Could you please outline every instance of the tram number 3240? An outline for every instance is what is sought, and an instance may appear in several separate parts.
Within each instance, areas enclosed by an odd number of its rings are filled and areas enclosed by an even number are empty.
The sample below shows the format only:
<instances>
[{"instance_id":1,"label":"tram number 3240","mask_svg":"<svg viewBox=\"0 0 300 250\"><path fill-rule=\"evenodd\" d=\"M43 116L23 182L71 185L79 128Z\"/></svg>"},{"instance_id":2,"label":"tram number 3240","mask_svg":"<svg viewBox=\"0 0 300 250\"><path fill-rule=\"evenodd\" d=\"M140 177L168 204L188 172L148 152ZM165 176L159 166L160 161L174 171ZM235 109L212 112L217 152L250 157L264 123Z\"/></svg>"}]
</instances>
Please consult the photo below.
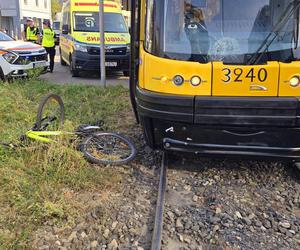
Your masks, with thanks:
<instances>
[{"instance_id":1,"label":"tram number 3240","mask_svg":"<svg viewBox=\"0 0 300 250\"><path fill-rule=\"evenodd\" d=\"M268 73L266 69L264 68L259 69L256 73L254 68L252 68L247 72L246 70L246 72L241 68L229 69L231 68L225 68L221 71L224 73L224 78L221 80L225 83L234 82L243 82L243 79L250 79L251 83L255 81L265 82L266 81L268 77Z\"/></svg>"}]
</instances>

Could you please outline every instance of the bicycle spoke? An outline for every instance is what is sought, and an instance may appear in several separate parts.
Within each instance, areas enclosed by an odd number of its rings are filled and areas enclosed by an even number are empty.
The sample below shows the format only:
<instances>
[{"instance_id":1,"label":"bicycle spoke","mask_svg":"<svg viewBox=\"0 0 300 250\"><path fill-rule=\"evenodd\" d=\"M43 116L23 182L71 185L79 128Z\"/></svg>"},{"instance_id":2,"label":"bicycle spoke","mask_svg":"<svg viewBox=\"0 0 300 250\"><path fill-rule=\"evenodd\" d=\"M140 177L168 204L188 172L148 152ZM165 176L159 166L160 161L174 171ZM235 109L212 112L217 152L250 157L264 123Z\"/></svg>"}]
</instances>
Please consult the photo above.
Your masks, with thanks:
<instances>
[{"instance_id":1,"label":"bicycle spoke","mask_svg":"<svg viewBox=\"0 0 300 250\"><path fill-rule=\"evenodd\" d=\"M89 152L95 157L106 160L111 161L116 161L125 159L131 155L131 150L128 146L128 145L118 138L110 136L101 136L101 138L96 137L98 136L93 136L87 147L87 151Z\"/></svg>"}]
</instances>

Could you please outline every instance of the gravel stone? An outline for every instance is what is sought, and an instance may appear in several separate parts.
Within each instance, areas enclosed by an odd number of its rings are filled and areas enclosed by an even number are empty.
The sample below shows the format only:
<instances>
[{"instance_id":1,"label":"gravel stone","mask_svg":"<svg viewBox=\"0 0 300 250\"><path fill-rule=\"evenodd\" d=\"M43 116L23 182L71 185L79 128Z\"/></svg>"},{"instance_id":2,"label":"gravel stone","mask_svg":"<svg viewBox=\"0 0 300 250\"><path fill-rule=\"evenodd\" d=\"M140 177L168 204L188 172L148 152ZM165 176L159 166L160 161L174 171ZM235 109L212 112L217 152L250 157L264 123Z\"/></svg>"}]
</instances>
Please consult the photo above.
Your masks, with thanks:
<instances>
[{"instance_id":1,"label":"gravel stone","mask_svg":"<svg viewBox=\"0 0 300 250\"><path fill-rule=\"evenodd\" d=\"M105 229L104 232L103 237L106 239L108 239L110 234L110 230L109 229Z\"/></svg>"},{"instance_id":2,"label":"gravel stone","mask_svg":"<svg viewBox=\"0 0 300 250\"><path fill-rule=\"evenodd\" d=\"M194 195L192 199L194 202L198 202L198 196L196 195Z\"/></svg>"},{"instance_id":3,"label":"gravel stone","mask_svg":"<svg viewBox=\"0 0 300 250\"><path fill-rule=\"evenodd\" d=\"M219 217L216 217L214 216L210 218L210 223L215 224L219 223L221 220Z\"/></svg>"},{"instance_id":4,"label":"gravel stone","mask_svg":"<svg viewBox=\"0 0 300 250\"><path fill-rule=\"evenodd\" d=\"M259 227L263 226L262 222L258 220L255 222L255 226L261 228Z\"/></svg>"},{"instance_id":5,"label":"gravel stone","mask_svg":"<svg viewBox=\"0 0 300 250\"><path fill-rule=\"evenodd\" d=\"M248 217L248 219L252 220L257 216L253 213L251 213Z\"/></svg>"},{"instance_id":6,"label":"gravel stone","mask_svg":"<svg viewBox=\"0 0 300 250\"><path fill-rule=\"evenodd\" d=\"M108 249L115 250L118 248L118 244L116 240L114 238L108 245Z\"/></svg>"},{"instance_id":7,"label":"gravel stone","mask_svg":"<svg viewBox=\"0 0 300 250\"><path fill-rule=\"evenodd\" d=\"M175 217L174 214L170 211L168 211L167 214L171 221L173 221Z\"/></svg>"},{"instance_id":8,"label":"gravel stone","mask_svg":"<svg viewBox=\"0 0 300 250\"><path fill-rule=\"evenodd\" d=\"M96 248L98 246L98 242L96 241L92 241L90 245L91 248Z\"/></svg>"},{"instance_id":9,"label":"gravel stone","mask_svg":"<svg viewBox=\"0 0 300 250\"><path fill-rule=\"evenodd\" d=\"M221 208L217 207L215 213L217 214L221 214L222 212Z\"/></svg>"},{"instance_id":10,"label":"gravel stone","mask_svg":"<svg viewBox=\"0 0 300 250\"><path fill-rule=\"evenodd\" d=\"M287 229L282 227L279 227L279 231L283 234L285 234L287 231Z\"/></svg>"},{"instance_id":11,"label":"gravel stone","mask_svg":"<svg viewBox=\"0 0 300 250\"><path fill-rule=\"evenodd\" d=\"M84 232L83 231L80 235L82 239L83 237L83 239L88 237L86 233Z\"/></svg>"},{"instance_id":12,"label":"gravel stone","mask_svg":"<svg viewBox=\"0 0 300 250\"><path fill-rule=\"evenodd\" d=\"M184 238L184 242L188 244L191 244L191 240L188 238Z\"/></svg>"},{"instance_id":13,"label":"gravel stone","mask_svg":"<svg viewBox=\"0 0 300 250\"><path fill-rule=\"evenodd\" d=\"M61 246L61 242L57 240L55 243L56 245Z\"/></svg>"},{"instance_id":14,"label":"gravel stone","mask_svg":"<svg viewBox=\"0 0 300 250\"><path fill-rule=\"evenodd\" d=\"M267 229L273 228L272 227L271 222L269 220L265 220L263 223L263 226Z\"/></svg>"},{"instance_id":15,"label":"gravel stone","mask_svg":"<svg viewBox=\"0 0 300 250\"><path fill-rule=\"evenodd\" d=\"M42 246L38 249L43 250L49 250L51 248L49 246L45 245L43 246Z\"/></svg>"},{"instance_id":16,"label":"gravel stone","mask_svg":"<svg viewBox=\"0 0 300 250\"><path fill-rule=\"evenodd\" d=\"M118 222L119 221L114 221L112 224L111 229L112 231L115 230L116 226L117 228Z\"/></svg>"},{"instance_id":17,"label":"gravel stone","mask_svg":"<svg viewBox=\"0 0 300 250\"><path fill-rule=\"evenodd\" d=\"M178 218L176 221L176 229L183 229L184 227L181 221L181 218Z\"/></svg>"},{"instance_id":18,"label":"gravel stone","mask_svg":"<svg viewBox=\"0 0 300 250\"><path fill-rule=\"evenodd\" d=\"M283 228L287 229L291 228L291 226L289 222L285 221L281 221L280 223L279 221L279 226L283 227Z\"/></svg>"},{"instance_id":19,"label":"gravel stone","mask_svg":"<svg viewBox=\"0 0 300 250\"><path fill-rule=\"evenodd\" d=\"M75 239L77 238L77 232L75 231L73 232L72 232L68 239L69 242L71 242Z\"/></svg>"},{"instance_id":20,"label":"gravel stone","mask_svg":"<svg viewBox=\"0 0 300 250\"><path fill-rule=\"evenodd\" d=\"M181 242L185 241L184 240L183 236L180 234L178 234L178 237Z\"/></svg>"},{"instance_id":21,"label":"gravel stone","mask_svg":"<svg viewBox=\"0 0 300 250\"><path fill-rule=\"evenodd\" d=\"M238 211L236 211L235 214L237 218L242 219L243 218L240 212Z\"/></svg>"},{"instance_id":22,"label":"gravel stone","mask_svg":"<svg viewBox=\"0 0 300 250\"><path fill-rule=\"evenodd\" d=\"M248 218L250 217L244 217L243 220L245 223L246 224L249 226L253 224L252 223L251 219Z\"/></svg>"}]
</instances>

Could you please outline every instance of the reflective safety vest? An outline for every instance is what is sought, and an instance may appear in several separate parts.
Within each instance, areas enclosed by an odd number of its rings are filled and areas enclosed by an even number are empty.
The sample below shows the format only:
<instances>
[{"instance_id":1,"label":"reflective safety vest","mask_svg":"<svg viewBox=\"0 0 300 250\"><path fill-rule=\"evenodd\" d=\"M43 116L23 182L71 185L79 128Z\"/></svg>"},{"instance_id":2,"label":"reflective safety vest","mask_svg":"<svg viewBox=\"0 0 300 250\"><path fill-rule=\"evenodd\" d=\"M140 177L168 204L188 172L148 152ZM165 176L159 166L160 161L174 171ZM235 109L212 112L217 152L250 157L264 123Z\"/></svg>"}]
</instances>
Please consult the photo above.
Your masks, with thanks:
<instances>
[{"instance_id":1,"label":"reflective safety vest","mask_svg":"<svg viewBox=\"0 0 300 250\"><path fill-rule=\"evenodd\" d=\"M54 40L55 35L54 31L52 29L48 28L43 30L42 46L45 47L54 47L55 45L55 38Z\"/></svg>"},{"instance_id":2,"label":"reflective safety vest","mask_svg":"<svg viewBox=\"0 0 300 250\"><path fill-rule=\"evenodd\" d=\"M26 39L29 41L37 41L38 39L37 33L37 29L35 26L32 30L30 27L27 27L26 32Z\"/></svg>"}]
</instances>

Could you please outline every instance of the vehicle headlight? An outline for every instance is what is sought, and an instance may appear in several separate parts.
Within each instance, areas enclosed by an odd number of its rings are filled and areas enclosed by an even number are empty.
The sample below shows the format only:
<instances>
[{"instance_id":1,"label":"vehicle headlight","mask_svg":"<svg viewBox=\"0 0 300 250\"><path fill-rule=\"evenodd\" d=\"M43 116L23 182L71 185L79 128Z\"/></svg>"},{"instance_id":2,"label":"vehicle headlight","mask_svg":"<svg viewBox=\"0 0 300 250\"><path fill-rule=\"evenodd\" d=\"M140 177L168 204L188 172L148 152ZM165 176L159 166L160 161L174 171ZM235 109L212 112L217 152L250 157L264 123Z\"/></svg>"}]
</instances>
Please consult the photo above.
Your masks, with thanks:
<instances>
[{"instance_id":1,"label":"vehicle headlight","mask_svg":"<svg viewBox=\"0 0 300 250\"><path fill-rule=\"evenodd\" d=\"M129 44L127 44L126 49L126 53L130 53L131 49L131 45Z\"/></svg>"},{"instance_id":2,"label":"vehicle headlight","mask_svg":"<svg viewBox=\"0 0 300 250\"><path fill-rule=\"evenodd\" d=\"M176 75L173 79L173 83L177 86L181 86L184 82L184 78L180 75Z\"/></svg>"},{"instance_id":3,"label":"vehicle headlight","mask_svg":"<svg viewBox=\"0 0 300 250\"><path fill-rule=\"evenodd\" d=\"M193 76L190 81L190 82L194 87L195 85L195 87L200 85L202 81L200 77L198 76Z\"/></svg>"},{"instance_id":4,"label":"vehicle headlight","mask_svg":"<svg viewBox=\"0 0 300 250\"><path fill-rule=\"evenodd\" d=\"M16 53L10 52L5 52L7 53L3 54L3 58L9 63L12 64L18 59L18 55Z\"/></svg>"},{"instance_id":5,"label":"vehicle headlight","mask_svg":"<svg viewBox=\"0 0 300 250\"><path fill-rule=\"evenodd\" d=\"M76 51L87 52L87 46L83 45L84 44L74 43L74 48Z\"/></svg>"},{"instance_id":6,"label":"vehicle headlight","mask_svg":"<svg viewBox=\"0 0 300 250\"><path fill-rule=\"evenodd\" d=\"M298 76L293 76L290 80L289 82L292 87L298 87L300 84L300 77Z\"/></svg>"}]
</instances>

